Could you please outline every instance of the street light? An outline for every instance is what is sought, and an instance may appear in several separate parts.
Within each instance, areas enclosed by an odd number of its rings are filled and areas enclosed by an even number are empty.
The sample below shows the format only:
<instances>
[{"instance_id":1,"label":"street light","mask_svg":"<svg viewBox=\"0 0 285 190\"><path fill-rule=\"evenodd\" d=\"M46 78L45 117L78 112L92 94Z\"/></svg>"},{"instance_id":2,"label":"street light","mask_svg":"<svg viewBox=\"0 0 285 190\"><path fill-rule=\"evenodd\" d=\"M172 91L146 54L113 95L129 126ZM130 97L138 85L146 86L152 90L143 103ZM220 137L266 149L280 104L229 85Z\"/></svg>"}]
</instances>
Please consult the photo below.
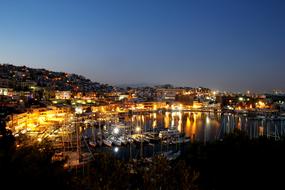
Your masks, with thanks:
<instances>
[{"instance_id":1,"label":"street light","mask_svg":"<svg viewBox=\"0 0 285 190\"><path fill-rule=\"evenodd\" d=\"M140 132L141 128L137 126L136 129L137 132Z\"/></svg>"},{"instance_id":2,"label":"street light","mask_svg":"<svg viewBox=\"0 0 285 190\"><path fill-rule=\"evenodd\" d=\"M78 114L82 114L83 112L82 108L80 107L76 107L75 109L75 113Z\"/></svg>"},{"instance_id":3,"label":"street light","mask_svg":"<svg viewBox=\"0 0 285 190\"><path fill-rule=\"evenodd\" d=\"M116 148L115 146L114 151L116 154L119 150L119 148L117 147Z\"/></svg>"},{"instance_id":4,"label":"street light","mask_svg":"<svg viewBox=\"0 0 285 190\"><path fill-rule=\"evenodd\" d=\"M113 134L118 134L119 132L119 128L115 127L117 128L114 128L113 132L115 133Z\"/></svg>"}]
</instances>

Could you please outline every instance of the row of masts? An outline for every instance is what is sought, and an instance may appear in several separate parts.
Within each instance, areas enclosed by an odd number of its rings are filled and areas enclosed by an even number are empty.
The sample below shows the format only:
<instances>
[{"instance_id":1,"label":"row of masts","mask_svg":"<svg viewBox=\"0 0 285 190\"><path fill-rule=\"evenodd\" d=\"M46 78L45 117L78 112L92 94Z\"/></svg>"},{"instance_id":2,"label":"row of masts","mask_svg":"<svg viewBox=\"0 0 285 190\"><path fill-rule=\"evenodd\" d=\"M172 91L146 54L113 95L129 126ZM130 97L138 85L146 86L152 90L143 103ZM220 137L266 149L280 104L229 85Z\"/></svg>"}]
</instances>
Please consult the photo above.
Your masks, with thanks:
<instances>
[{"instance_id":1,"label":"row of masts","mask_svg":"<svg viewBox=\"0 0 285 190\"><path fill-rule=\"evenodd\" d=\"M82 150L86 151L93 155L94 151L92 148L92 142L95 142L94 146L103 146L104 142L109 136L106 135L106 131L110 130L114 130L112 126L119 124L118 118L113 118L110 123L109 120L96 120L96 121L92 118L87 118L92 122L87 124L83 121L86 121L85 118L78 115L75 121L73 126L74 130L62 135L62 150L63 152L76 150L78 155L78 159L81 160L82 154ZM253 118L259 121L252 124L250 122L251 118L243 117L245 118L231 117L225 116L221 118L221 125L217 131L216 135L216 139L221 139L225 134L233 132L235 128L238 128L244 130L249 134L250 138L255 138L259 136L265 136L269 138L273 138L276 140L280 139L285 133L284 127L285 121L284 119L280 119L280 123L277 125L275 121L273 122L271 118ZM125 131L123 135L130 137L135 133L137 135L137 139L132 140L138 140L136 144L140 143L139 152L140 157L144 156L144 145L147 140L146 135L152 132L156 132L155 128L152 128L152 131L147 131L146 125L142 123L142 119L137 119L135 120L130 120L121 125L125 126ZM209 128L205 124L204 131L204 142L206 143L209 138ZM129 149L129 158L132 159L134 146L132 145L134 141L129 141L129 145L127 146ZM160 139L160 145L166 144L167 148L171 141ZM87 128L91 129L91 135L86 138L84 132ZM182 143L183 141L177 138L174 144L178 145ZM196 138L193 134L193 140ZM118 143L114 146L117 147ZM89 158L93 159L92 156ZM76 143L73 142L76 140ZM117 137L113 138L116 139Z\"/></svg>"}]
</instances>

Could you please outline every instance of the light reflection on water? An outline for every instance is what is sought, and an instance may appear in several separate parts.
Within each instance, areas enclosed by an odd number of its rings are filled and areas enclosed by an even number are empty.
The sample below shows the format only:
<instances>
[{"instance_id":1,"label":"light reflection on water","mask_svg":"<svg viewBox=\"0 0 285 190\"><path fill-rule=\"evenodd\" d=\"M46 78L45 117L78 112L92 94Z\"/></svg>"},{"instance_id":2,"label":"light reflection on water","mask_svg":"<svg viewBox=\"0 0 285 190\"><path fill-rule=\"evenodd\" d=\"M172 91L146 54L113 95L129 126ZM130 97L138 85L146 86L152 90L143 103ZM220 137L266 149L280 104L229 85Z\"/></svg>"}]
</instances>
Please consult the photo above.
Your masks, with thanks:
<instances>
[{"instance_id":1,"label":"light reflection on water","mask_svg":"<svg viewBox=\"0 0 285 190\"><path fill-rule=\"evenodd\" d=\"M134 125L139 126L146 131L150 131L156 129L161 129L165 128L174 129L178 129L182 133L189 137L193 140L204 142L222 138L225 133L230 133L236 128L244 131L252 138L262 135L278 138L284 134L284 119L277 118L277 119L268 118L246 117L248 116L229 114L225 114L210 112L183 112L182 111L178 112L152 113L141 115L134 115L126 118L125 121L131 121L131 124Z\"/></svg>"},{"instance_id":2,"label":"light reflection on water","mask_svg":"<svg viewBox=\"0 0 285 190\"><path fill-rule=\"evenodd\" d=\"M245 131L251 138L255 138L261 135L274 138L278 140L281 136L285 134L284 125L285 127L285 118L274 118L252 117L248 117L244 115L225 114L210 112L185 112L178 112L152 113L138 115L140 114L125 117L124 121L127 126L138 127L145 131L154 131L158 129L174 128L183 133L193 141L198 141L204 143L223 138L224 134L232 132L236 128ZM159 142L152 145L143 145L142 148L133 142L131 145L109 148L111 147L101 146L96 147L95 152L108 152L113 154L120 159L139 158L141 154L141 150L144 157L150 157L170 150L175 151L181 150L183 152L184 148L190 144L180 144L176 143L171 145Z\"/></svg>"}]
</instances>

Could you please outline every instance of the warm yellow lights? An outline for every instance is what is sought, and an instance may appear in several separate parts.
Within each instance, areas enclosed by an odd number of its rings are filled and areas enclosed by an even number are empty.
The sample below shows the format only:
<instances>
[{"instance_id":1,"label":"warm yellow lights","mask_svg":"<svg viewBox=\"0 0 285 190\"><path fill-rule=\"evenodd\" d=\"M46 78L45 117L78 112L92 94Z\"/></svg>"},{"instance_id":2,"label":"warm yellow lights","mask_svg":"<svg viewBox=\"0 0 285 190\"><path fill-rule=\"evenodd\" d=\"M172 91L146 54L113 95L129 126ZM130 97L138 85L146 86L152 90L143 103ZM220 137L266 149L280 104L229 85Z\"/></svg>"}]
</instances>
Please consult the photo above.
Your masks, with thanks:
<instances>
[{"instance_id":1,"label":"warm yellow lights","mask_svg":"<svg viewBox=\"0 0 285 190\"><path fill-rule=\"evenodd\" d=\"M256 107L262 109L266 108L266 104L264 102L260 101L259 100L256 104Z\"/></svg>"},{"instance_id":2,"label":"warm yellow lights","mask_svg":"<svg viewBox=\"0 0 285 190\"><path fill-rule=\"evenodd\" d=\"M157 106L158 105L154 104L153 109L156 110L157 110Z\"/></svg>"},{"instance_id":3,"label":"warm yellow lights","mask_svg":"<svg viewBox=\"0 0 285 190\"><path fill-rule=\"evenodd\" d=\"M140 132L141 130L141 128L137 126L136 129L137 132Z\"/></svg>"},{"instance_id":4,"label":"warm yellow lights","mask_svg":"<svg viewBox=\"0 0 285 190\"><path fill-rule=\"evenodd\" d=\"M196 102L194 102L193 105L193 109L198 109L202 107L202 103Z\"/></svg>"}]
</instances>

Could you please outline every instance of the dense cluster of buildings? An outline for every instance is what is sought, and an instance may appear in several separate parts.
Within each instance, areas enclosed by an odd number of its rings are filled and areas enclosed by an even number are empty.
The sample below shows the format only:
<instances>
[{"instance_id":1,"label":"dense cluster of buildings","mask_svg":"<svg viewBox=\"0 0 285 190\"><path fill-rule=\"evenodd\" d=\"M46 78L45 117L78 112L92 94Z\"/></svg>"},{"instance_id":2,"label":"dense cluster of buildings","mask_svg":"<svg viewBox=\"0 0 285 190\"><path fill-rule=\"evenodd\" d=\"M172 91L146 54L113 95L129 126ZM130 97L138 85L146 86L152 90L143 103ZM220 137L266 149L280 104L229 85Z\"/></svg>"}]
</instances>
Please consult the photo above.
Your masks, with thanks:
<instances>
[{"instance_id":1,"label":"dense cluster of buildings","mask_svg":"<svg viewBox=\"0 0 285 190\"><path fill-rule=\"evenodd\" d=\"M2 116L11 112L18 112L27 108L46 107L51 105L59 107L64 106L74 107L79 106L88 107L105 106L107 110L109 105L111 110L118 110L143 109L172 108L183 107L183 109L206 109L243 111L248 110L263 109L284 111L285 107L285 97L283 93L273 94L263 94L261 95L249 93L241 94L220 92L209 90L211 89L200 87L196 88L186 87L175 87L171 85L164 85L151 87L123 88L118 88L103 84L97 83L78 75L60 72L54 72L43 69L33 69L23 66L16 66L5 64L0 64L0 102Z\"/></svg>"},{"instance_id":2,"label":"dense cluster of buildings","mask_svg":"<svg viewBox=\"0 0 285 190\"><path fill-rule=\"evenodd\" d=\"M88 92L95 91L102 91L107 92L112 90L111 86L104 84L97 83L85 78L85 77L79 75L66 73L62 72L54 72L43 69L35 69L29 68L25 66L17 66L6 64L0 64L0 86L11 88L18 90L26 90L34 86L45 88L47 88L51 90L70 91Z\"/></svg>"}]
</instances>

